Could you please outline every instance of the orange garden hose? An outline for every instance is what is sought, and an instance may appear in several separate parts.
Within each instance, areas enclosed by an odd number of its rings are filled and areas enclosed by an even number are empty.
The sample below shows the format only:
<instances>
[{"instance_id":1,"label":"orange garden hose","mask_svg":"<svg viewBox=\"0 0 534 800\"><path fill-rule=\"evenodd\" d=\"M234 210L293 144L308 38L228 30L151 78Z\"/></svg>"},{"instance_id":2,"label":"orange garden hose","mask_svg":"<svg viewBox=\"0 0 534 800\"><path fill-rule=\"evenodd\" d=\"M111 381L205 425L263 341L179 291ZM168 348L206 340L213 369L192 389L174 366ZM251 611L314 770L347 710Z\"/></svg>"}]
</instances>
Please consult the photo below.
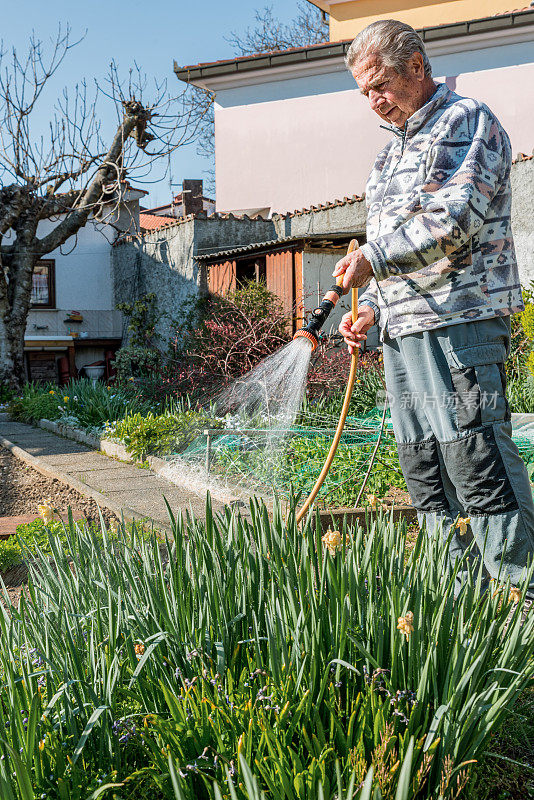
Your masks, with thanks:
<instances>
[{"instance_id":1,"label":"orange garden hose","mask_svg":"<svg viewBox=\"0 0 534 800\"><path fill-rule=\"evenodd\" d=\"M297 524L300 523L314 501L328 473L337 450L344 428L349 409L356 377L358 362L358 348L355 348L351 358L351 366L340 417L332 443L324 465L318 478L309 496L302 507L297 514L296 519ZM352 320L353 324L356 322L358 314L358 294L357 289L351 289L351 302ZM356 239L355 239L351 241L347 252L350 253L359 247ZM338 278L336 282L338 286L342 286L343 280L343 275Z\"/></svg>"}]
</instances>

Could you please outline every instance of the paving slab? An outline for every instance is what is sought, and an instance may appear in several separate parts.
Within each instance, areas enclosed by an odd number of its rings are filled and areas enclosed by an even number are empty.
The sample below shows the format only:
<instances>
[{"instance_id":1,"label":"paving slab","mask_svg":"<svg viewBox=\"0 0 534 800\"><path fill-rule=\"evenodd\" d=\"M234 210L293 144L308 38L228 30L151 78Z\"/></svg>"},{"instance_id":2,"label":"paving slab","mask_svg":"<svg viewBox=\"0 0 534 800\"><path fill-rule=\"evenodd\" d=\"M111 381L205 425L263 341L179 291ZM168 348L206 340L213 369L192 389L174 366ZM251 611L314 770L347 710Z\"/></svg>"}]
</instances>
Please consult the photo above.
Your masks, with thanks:
<instances>
[{"instance_id":1,"label":"paving slab","mask_svg":"<svg viewBox=\"0 0 534 800\"><path fill-rule=\"evenodd\" d=\"M101 479L101 471L97 470L91 474L90 485L111 496L119 492L157 490L164 492L166 491L167 482L151 474L147 475L143 475L141 470L139 470L140 474L134 477L130 476L123 476L122 471L115 471L116 477Z\"/></svg>"},{"instance_id":2,"label":"paving slab","mask_svg":"<svg viewBox=\"0 0 534 800\"><path fill-rule=\"evenodd\" d=\"M100 484L104 488L109 488L116 480L136 479L144 474L145 470L135 467L131 467L125 464L118 462L112 462L113 465L106 464L89 469L77 470L73 470L69 468L68 472L83 483L94 485Z\"/></svg>"},{"instance_id":3,"label":"paving slab","mask_svg":"<svg viewBox=\"0 0 534 800\"><path fill-rule=\"evenodd\" d=\"M205 498L175 485L150 470L138 468L130 463L121 462L73 441L65 439L42 429L0 418L0 445L9 448L14 455L45 474L55 477L119 516L122 511L127 519L137 518L154 522L159 527L169 528L169 518L165 498L174 512L189 511L200 517L205 515ZM223 510L223 504L214 500L212 504L215 511Z\"/></svg>"},{"instance_id":4,"label":"paving slab","mask_svg":"<svg viewBox=\"0 0 534 800\"><path fill-rule=\"evenodd\" d=\"M122 465L121 462L116 462L96 452L87 451L82 453L52 454L48 456L45 455L46 462L53 465L62 466L69 470L70 467L73 472L79 472L84 470L113 469L120 469Z\"/></svg>"}]
</instances>

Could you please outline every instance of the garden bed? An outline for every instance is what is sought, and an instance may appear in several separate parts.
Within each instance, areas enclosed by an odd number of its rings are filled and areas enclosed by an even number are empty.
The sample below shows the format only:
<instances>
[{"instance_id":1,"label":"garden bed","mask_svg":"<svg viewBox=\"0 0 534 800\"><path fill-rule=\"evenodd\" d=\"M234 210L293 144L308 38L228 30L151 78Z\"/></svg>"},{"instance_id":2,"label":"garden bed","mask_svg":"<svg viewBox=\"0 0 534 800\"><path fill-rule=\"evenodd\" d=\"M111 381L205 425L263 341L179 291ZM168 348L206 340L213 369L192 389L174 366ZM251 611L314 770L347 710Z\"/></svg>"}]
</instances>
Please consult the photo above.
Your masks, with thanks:
<instances>
[{"instance_id":1,"label":"garden bed","mask_svg":"<svg viewBox=\"0 0 534 800\"><path fill-rule=\"evenodd\" d=\"M276 509L272 522L259 503L250 522L233 515L202 520L177 518L172 524L175 544L166 565L151 539L101 548L83 528L75 530L69 545L49 562L37 563L27 604L15 611L0 645L4 674L0 722L5 732L0 743L0 794L21 800L31 797L149 797L153 800L210 798L260 800L260 790L277 799L314 800L344 798L366 780L369 791L359 797L456 799L486 750L500 747L490 736L501 725L528 684L532 668L534 625L530 615L521 626L522 603L511 599L508 585L483 596L475 583L456 601L443 543L422 535L408 543L405 526L394 526L382 518L370 535L354 529L339 543L321 541L311 527L285 523ZM530 766L524 748L513 747L507 753ZM528 778L517 772L514 788L528 792ZM478 773L487 784L489 765ZM492 793L470 795L487 800ZM529 796L509 793L514 800Z\"/></svg>"},{"instance_id":2,"label":"garden bed","mask_svg":"<svg viewBox=\"0 0 534 800\"><path fill-rule=\"evenodd\" d=\"M53 506L59 514L66 515L70 506L90 521L98 522L100 512L108 523L116 516L105 510L100 510L97 504L59 481L43 475L14 456L7 450L0 447L0 516L16 516L26 514L35 514L36 519L39 515L38 506L45 500L50 498Z\"/></svg>"},{"instance_id":3,"label":"garden bed","mask_svg":"<svg viewBox=\"0 0 534 800\"><path fill-rule=\"evenodd\" d=\"M417 513L415 508L411 505L401 505L395 504L378 511L374 511L370 508L332 508L317 511L321 522L321 526L323 531L333 528L342 530L345 523L348 527L352 527L358 524L367 531L376 520L379 514L385 515L388 519L391 517L395 523L405 519L408 525L417 522Z\"/></svg>"}]
</instances>

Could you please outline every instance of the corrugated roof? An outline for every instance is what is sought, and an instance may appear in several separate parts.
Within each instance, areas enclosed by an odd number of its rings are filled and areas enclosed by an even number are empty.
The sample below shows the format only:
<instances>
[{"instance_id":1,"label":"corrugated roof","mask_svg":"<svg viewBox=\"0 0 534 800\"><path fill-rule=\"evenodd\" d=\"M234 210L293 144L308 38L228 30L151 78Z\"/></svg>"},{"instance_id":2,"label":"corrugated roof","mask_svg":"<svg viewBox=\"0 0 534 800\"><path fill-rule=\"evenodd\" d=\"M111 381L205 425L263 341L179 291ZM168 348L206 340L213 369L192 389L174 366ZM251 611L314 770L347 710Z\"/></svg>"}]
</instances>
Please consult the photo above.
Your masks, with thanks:
<instances>
[{"instance_id":1,"label":"corrugated roof","mask_svg":"<svg viewBox=\"0 0 534 800\"><path fill-rule=\"evenodd\" d=\"M198 64L181 67L174 61L174 70L179 80L187 82L201 78L241 73L253 70L266 69L296 63L344 56L352 40L350 39L337 42L328 42L321 44L264 53L213 62L202 62ZM469 21L422 28L417 30L425 43L461 36L466 36L504 29L520 27L534 23L534 9L529 6L523 8L487 17L473 19Z\"/></svg>"},{"instance_id":2,"label":"corrugated roof","mask_svg":"<svg viewBox=\"0 0 534 800\"><path fill-rule=\"evenodd\" d=\"M356 235L354 231L339 231L333 232L293 236L289 237L275 239L238 246L232 248L210 252L195 256L196 260L201 261L213 261L249 252L254 252L259 253L264 250L280 249L287 245L294 245L300 242L304 243L306 242L315 243L349 239Z\"/></svg>"}]
</instances>

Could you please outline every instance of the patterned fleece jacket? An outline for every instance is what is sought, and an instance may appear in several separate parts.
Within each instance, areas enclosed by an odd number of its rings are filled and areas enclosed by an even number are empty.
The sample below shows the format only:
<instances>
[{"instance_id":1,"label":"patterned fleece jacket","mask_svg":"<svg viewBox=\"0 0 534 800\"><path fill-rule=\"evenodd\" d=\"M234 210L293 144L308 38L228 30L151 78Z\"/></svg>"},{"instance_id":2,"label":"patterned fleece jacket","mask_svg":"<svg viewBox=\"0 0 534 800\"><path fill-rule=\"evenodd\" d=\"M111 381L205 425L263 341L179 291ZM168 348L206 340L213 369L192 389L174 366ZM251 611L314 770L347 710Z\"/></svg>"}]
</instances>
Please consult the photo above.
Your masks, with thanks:
<instances>
[{"instance_id":1,"label":"patterned fleece jacket","mask_svg":"<svg viewBox=\"0 0 534 800\"><path fill-rule=\"evenodd\" d=\"M507 134L487 106L474 100L460 97L441 83L429 101L409 118L403 130L390 126L395 138L378 155L366 188L367 218L367 242L361 249L372 265L374 277L358 302L372 306L383 337L385 330L391 338L406 334L477 319L509 315L524 309L511 229L511 148Z\"/></svg>"}]
</instances>

